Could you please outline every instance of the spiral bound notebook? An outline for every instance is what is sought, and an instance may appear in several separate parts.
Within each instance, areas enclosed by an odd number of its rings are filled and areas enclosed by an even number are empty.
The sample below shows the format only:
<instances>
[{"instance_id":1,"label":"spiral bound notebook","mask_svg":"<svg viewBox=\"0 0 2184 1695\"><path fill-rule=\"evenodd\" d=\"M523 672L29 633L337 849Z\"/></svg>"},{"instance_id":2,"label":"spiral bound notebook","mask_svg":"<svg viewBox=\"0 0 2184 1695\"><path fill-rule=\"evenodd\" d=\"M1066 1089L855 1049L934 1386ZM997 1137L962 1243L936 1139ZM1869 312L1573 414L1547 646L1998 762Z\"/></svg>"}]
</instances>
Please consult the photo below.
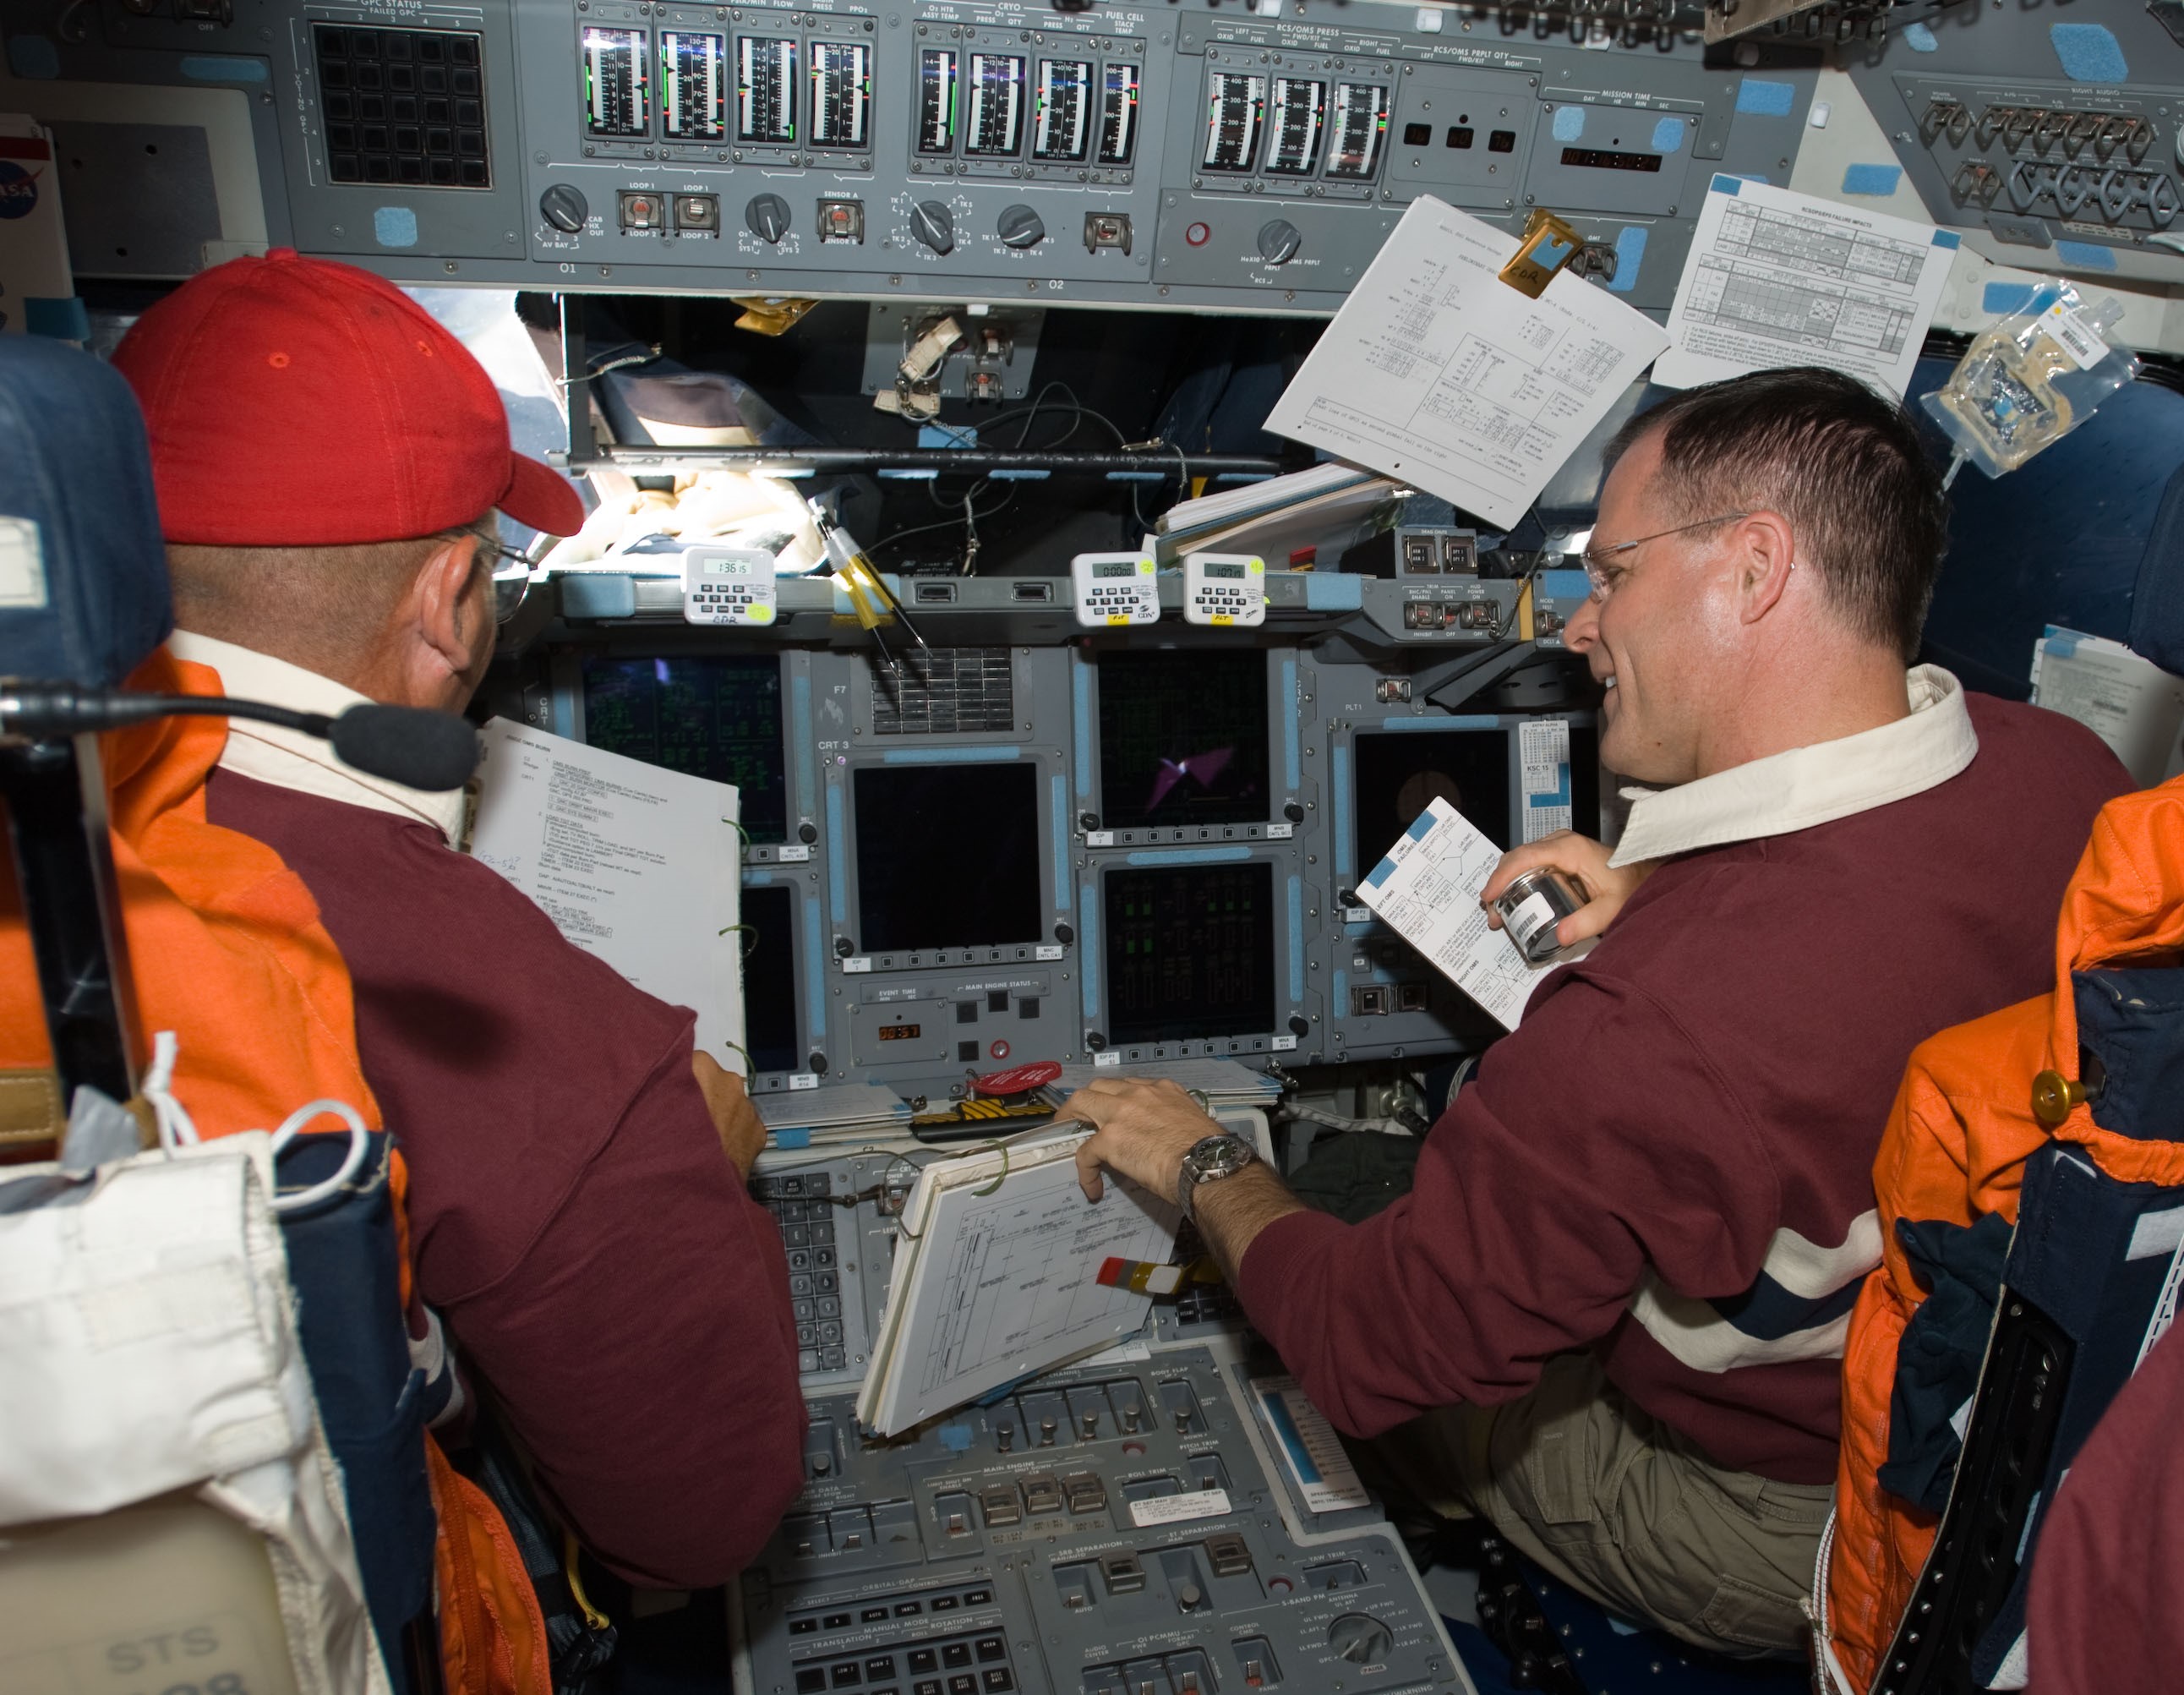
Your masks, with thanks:
<instances>
[{"instance_id":1,"label":"spiral bound notebook","mask_svg":"<svg viewBox=\"0 0 2184 1695\"><path fill-rule=\"evenodd\" d=\"M856 1413L861 1426L891 1436L1016 1380L1112 1345L1142 1328L1150 1309L1146 1296L1098 1282L1099 1268L1109 1257L1164 1261L1173 1254L1178 1210L1108 1174L1102 1200L1088 1202L1078 1185L1073 1154L1088 1135L1067 1135L1050 1140L1015 1142L926 1166L902 1213L889 1294Z\"/></svg>"}]
</instances>

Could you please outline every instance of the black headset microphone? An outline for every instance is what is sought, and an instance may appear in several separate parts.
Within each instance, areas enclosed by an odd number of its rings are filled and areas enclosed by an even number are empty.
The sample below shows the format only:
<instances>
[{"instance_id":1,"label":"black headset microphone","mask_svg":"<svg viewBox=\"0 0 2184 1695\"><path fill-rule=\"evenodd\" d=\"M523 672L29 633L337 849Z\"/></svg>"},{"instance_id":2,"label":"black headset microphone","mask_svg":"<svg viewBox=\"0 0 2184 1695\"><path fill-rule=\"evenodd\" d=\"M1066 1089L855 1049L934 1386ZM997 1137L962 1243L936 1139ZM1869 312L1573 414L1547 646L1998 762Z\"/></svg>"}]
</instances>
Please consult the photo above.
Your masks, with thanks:
<instances>
[{"instance_id":1,"label":"black headset microphone","mask_svg":"<svg viewBox=\"0 0 2184 1695\"><path fill-rule=\"evenodd\" d=\"M366 774L415 789L441 792L460 788L475 770L478 757L477 732L461 716L430 709L365 703L332 716L229 698L157 694L82 689L66 684L0 682L0 734L31 737L66 736L115 729L167 716L192 715L245 718L271 723L327 740L343 761Z\"/></svg>"}]
</instances>

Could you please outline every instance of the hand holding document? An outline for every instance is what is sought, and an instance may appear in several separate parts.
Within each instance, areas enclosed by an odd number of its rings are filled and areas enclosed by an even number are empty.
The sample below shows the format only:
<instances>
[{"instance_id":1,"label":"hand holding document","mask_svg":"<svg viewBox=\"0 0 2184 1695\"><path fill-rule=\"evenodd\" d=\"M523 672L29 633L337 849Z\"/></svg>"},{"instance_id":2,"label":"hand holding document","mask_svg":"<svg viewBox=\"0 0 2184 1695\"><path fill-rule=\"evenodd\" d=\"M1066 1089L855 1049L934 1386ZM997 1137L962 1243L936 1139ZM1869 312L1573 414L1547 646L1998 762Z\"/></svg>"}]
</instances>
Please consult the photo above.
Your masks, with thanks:
<instances>
[{"instance_id":1,"label":"hand holding document","mask_svg":"<svg viewBox=\"0 0 2184 1695\"><path fill-rule=\"evenodd\" d=\"M1479 895L1502 857L1502 850L1445 800L1436 797L1359 887L1358 897L1506 1028L1516 1029L1529 996L1546 973L1590 951L1589 942L1543 964L1531 965L1504 932L1490 928Z\"/></svg>"},{"instance_id":2,"label":"hand holding document","mask_svg":"<svg viewBox=\"0 0 2184 1695\"><path fill-rule=\"evenodd\" d=\"M1533 300L1498 276L1519 244L1518 237L1427 196L1412 204L1269 415L1266 427L1445 499L1505 528L1512 527L1618 398L1667 345L1667 335L1647 317L1603 290L1564 270Z\"/></svg>"},{"instance_id":3,"label":"hand holding document","mask_svg":"<svg viewBox=\"0 0 2184 1695\"><path fill-rule=\"evenodd\" d=\"M647 993L697 1011L697 1046L729 1069L746 1072L738 923L740 878L737 791L734 787L662 768L497 717L482 732L482 789L470 851L530 895L571 943L598 956Z\"/></svg>"}]
</instances>

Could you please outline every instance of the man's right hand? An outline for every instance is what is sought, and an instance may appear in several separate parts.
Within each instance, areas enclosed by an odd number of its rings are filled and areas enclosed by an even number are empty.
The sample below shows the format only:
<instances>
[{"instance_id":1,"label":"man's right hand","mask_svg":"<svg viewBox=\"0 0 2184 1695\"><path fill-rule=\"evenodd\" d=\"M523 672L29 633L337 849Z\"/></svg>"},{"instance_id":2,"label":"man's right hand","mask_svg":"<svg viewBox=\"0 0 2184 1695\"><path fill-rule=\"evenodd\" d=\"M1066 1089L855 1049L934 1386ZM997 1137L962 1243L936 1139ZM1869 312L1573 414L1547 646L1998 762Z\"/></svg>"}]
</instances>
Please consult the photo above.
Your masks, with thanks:
<instances>
[{"instance_id":1,"label":"man's right hand","mask_svg":"<svg viewBox=\"0 0 2184 1695\"><path fill-rule=\"evenodd\" d=\"M764 1147L767 1130L746 1092L742 1078L725 1068L701 1049L693 1053L693 1070L725 1153L744 1182L748 1182L757 1155Z\"/></svg>"},{"instance_id":2,"label":"man's right hand","mask_svg":"<svg viewBox=\"0 0 2184 1695\"><path fill-rule=\"evenodd\" d=\"M1566 829L1506 852L1481 891L1490 927L1500 928L1501 921L1491 903L1512 881L1525 871L1546 867L1559 872L1573 884L1585 900L1577 912L1561 920L1557 930L1557 945L1566 948L1603 933L1627 900L1661 861L1639 861L1619 867L1610 867L1611 850L1602 844Z\"/></svg>"}]
</instances>

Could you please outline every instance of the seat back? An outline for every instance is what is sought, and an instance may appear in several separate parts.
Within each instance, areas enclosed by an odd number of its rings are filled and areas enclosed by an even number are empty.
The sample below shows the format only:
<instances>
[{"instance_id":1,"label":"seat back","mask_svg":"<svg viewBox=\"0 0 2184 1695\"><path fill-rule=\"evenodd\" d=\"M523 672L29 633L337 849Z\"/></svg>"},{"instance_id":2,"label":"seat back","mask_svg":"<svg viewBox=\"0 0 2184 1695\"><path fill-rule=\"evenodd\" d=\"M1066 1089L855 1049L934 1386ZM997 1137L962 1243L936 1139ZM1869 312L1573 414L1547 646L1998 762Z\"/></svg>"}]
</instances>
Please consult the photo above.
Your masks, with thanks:
<instances>
[{"instance_id":1,"label":"seat back","mask_svg":"<svg viewBox=\"0 0 2184 1695\"><path fill-rule=\"evenodd\" d=\"M1991 1333L1946 1507L1929 1557L1873 1687L1873 1695L1942 1695L2025 1686L2025 1597L2043 1509L2095 1425L2172 1320L2184 1269L2184 1184L2127 1179L2104 1169L2103 1144L2055 1140L2028 1159ZM2072 979L2081 1052L2079 1074L2098 1129L2137 1144L2184 1142L2184 970L2159 967L2080 971Z\"/></svg>"}]
</instances>

